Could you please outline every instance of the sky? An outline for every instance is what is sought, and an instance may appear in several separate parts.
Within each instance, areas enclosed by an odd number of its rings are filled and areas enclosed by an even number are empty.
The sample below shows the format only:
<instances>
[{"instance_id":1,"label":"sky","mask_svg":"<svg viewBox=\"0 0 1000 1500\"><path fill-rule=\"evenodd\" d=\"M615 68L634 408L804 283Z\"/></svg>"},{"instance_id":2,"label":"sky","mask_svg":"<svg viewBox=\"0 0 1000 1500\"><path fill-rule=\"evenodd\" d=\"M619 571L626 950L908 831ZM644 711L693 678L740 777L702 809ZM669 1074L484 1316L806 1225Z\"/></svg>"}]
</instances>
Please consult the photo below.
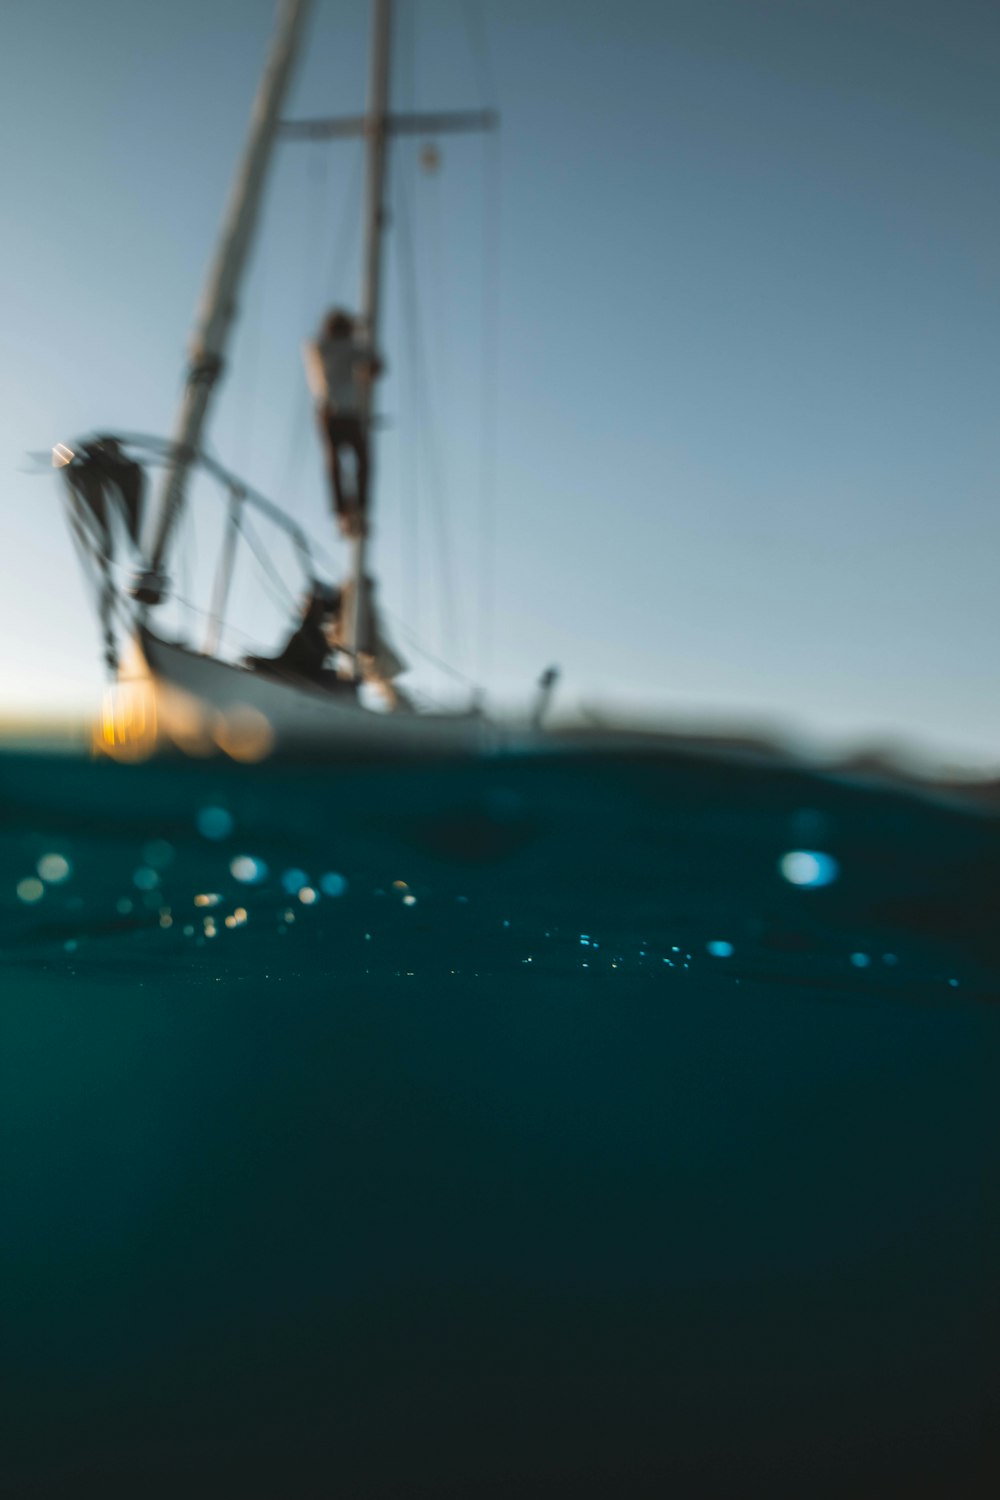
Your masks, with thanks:
<instances>
[{"instance_id":1,"label":"sky","mask_svg":"<svg viewBox=\"0 0 1000 1500\"><path fill-rule=\"evenodd\" d=\"M396 108L500 107L499 135L442 139L439 171L422 171L419 139L393 148L374 558L389 622L427 698L463 695L469 678L497 704L527 703L540 670L558 663L564 708L785 728L824 744L916 745L961 765L1000 766L1000 697L995 666L1000 285L1000 11L977 0L528 0L398 0L393 85ZM50 709L95 704L103 683L99 640L51 471L34 472L29 455L93 430L171 432L193 317L273 27L273 0L18 0L0 16L0 306L1 631L6 644L0 708ZM299 350L330 303L357 304L359 272L359 147L285 142L278 147L227 376L209 431L217 456L308 524L340 566ZM368 16L362 0L318 0L286 116L352 114L364 106ZM198 489L179 540L173 573L191 601L206 607L222 505ZM233 649L273 649L284 630L250 559L240 559L233 596ZM190 640L202 640L205 619L189 609L169 618ZM297 574L273 551L294 593Z\"/></svg>"}]
</instances>

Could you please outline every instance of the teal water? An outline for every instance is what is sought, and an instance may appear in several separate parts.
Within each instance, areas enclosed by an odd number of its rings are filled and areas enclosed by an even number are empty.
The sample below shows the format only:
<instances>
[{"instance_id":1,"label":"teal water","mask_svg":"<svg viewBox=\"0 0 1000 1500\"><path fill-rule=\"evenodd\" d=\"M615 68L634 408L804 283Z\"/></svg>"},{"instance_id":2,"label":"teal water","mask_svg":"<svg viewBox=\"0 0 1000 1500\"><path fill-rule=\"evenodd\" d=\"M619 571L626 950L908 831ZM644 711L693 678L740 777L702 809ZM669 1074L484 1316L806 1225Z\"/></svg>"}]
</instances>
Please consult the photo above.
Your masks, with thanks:
<instances>
[{"instance_id":1,"label":"teal water","mask_svg":"<svg viewBox=\"0 0 1000 1500\"><path fill-rule=\"evenodd\" d=\"M139 768L12 752L0 757L0 1220L3 1495L469 1496L473 1495L994 1496L997 1478L1000 1216L996 1083L1000 1053L1000 821L891 790L814 775L668 756L519 759L460 765L150 763ZM829 880L796 886L787 872Z\"/></svg>"}]
</instances>

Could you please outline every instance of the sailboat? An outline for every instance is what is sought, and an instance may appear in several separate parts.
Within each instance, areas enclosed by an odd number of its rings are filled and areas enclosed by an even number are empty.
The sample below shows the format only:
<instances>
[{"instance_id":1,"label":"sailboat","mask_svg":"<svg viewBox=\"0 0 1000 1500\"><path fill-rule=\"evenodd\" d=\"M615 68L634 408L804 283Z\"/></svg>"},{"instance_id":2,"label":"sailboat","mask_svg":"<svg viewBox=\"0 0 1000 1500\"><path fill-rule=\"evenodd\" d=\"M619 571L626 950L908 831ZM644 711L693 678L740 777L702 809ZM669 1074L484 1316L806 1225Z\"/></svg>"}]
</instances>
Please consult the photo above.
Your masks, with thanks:
<instances>
[{"instance_id":1,"label":"sailboat","mask_svg":"<svg viewBox=\"0 0 1000 1500\"><path fill-rule=\"evenodd\" d=\"M108 667L117 676L98 732L98 742L113 753L143 752L164 740L190 750L222 749L240 759L258 759L275 748L483 751L497 746L504 735L473 703L463 712L417 712L392 684L402 665L384 641L368 559L368 524L351 537L334 648L338 666L311 678L270 670L263 659L229 660L219 651L221 628L243 516L252 511L285 534L301 566L305 592L319 586L315 544L293 518L208 453L208 421L223 372L274 146L280 137L316 138L362 137L365 149L364 246L358 323L369 351L378 349L385 237L388 146L394 135L489 129L497 122L489 110L411 115L391 113L389 91L393 0L373 0L367 109L359 118L285 122L281 114L301 47L312 0L283 0L194 329L184 389L172 440L133 434L97 434L53 449L53 463L64 476L71 529L95 593ZM157 622L157 611L172 595L170 559L193 479L200 471L228 495L227 517L211 610L212 629L202 650L170 637ZM374 416L370 381L363 387L361 421L371 442ZM144 515L148 469L162 468L156 505ZM366 682L382 689L381 712L359 691ZM117 565L123 549L136 569L123 586ZM551 689L551 675L542 685L543 698Z\"/></svg>"}]
</instances>

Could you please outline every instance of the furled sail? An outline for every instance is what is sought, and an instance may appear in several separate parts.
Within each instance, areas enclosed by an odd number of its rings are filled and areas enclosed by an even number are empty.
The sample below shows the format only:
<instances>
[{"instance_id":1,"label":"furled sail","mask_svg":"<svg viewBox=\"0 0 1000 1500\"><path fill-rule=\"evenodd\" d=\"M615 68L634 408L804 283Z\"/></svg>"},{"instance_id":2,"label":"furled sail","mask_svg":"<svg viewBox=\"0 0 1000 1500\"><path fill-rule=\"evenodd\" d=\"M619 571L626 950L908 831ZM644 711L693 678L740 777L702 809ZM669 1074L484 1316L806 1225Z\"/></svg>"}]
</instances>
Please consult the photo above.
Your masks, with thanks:
<instances>
[{"instance_id":1,"label":"furled sail","mask_svg":"<svg viewBox=\"0 0 1000 1500\"><path fill-rule=\"evenodd\" d=\"M62 468L80 522L93 532L110 561L113 556L114 543L112 516L116 511L124 521L129 538L138 547L142 519L145 479L141 466L123 451L118 440L110 436L100 436L83 445Z\"/></svg>"},{"instance_id":2,"label":"furled sail","mask_svg":"<svg viewBox=\"0 0 1000 1500\"><path fill-rule=\"evenodd\" d=\"M122 531L134 548L139 549L146 478L142 466L124 452L117 438L106 435L90 439L73 451L61 444L54 450L53 461L61 470L66 486L71 528L97 596L97 607L104 638L105 659L110 671L116 670L118 662L112 623L116 596L112 572L118 537Z\"/></svg>"}]
</instances>

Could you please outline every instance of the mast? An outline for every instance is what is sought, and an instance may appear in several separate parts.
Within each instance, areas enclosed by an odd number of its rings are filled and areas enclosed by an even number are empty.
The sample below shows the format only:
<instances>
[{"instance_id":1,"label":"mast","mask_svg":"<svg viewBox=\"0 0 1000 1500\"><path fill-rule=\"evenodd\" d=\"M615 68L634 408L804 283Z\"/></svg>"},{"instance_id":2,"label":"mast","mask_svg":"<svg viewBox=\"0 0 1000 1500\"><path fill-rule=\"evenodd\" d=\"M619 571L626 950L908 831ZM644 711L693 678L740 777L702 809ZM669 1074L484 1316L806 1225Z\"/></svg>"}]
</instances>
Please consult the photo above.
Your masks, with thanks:
<instances>
[{"instance_id":1,"label":"mast","mask_svg":"<svg viewBox=\"0 0 1000 1500\"><path fill-rule=\"evenodd\" d=\"M382 261L382 240L385 221L385 172L388 129L389 61L392 20L392 0L373 0L372 19L372 52L370 64L366 134L367 157L366 166L365 247L361 296L361 311L373 349L377 337Z\"/></svg>"},{"instance_id":2,"label":"mast","mask_svg":"<svg viewBox=\"0 0 1000 1500\"><path fill-rule=\"evenodd\" d=\"M388 105L392 5L391 0L372 0L371 49L367 108L364 124L366 147L365 232L361 293L361 313L370 355L375 358L378 338L385 209L386 149L389 130ZM345 645L350 656L352 674L356 681L360 675L357 657L358 650L370 649L371 643L362 639L362 622L371 617L366 605L366 537L362 535L352 539L350 569L352 585L350 613L346 622ZM361 417L367 443L371 442L373 391L374 382L370 380L363 385Z\"/></svg>"},{"instance_id":3,"label":"mast","mask_svg":"<svg viewBox=\"0 0 1000 1500\"><path fill-rule=\"evenodd\" d=\"M172 530L183 506L190 468L200 446L214 388L223 369L226 348L237 309L237 293L250 249L283 103L312 0L282 0L268 61L255 99L248 138L232 189L217 250L205 286L190 347L190 363L174 434L171 457L164 478L147 571L136 582L133 593L142 604L159 604L167 587L163 567Z\"/></svg>"}]
</instances>

